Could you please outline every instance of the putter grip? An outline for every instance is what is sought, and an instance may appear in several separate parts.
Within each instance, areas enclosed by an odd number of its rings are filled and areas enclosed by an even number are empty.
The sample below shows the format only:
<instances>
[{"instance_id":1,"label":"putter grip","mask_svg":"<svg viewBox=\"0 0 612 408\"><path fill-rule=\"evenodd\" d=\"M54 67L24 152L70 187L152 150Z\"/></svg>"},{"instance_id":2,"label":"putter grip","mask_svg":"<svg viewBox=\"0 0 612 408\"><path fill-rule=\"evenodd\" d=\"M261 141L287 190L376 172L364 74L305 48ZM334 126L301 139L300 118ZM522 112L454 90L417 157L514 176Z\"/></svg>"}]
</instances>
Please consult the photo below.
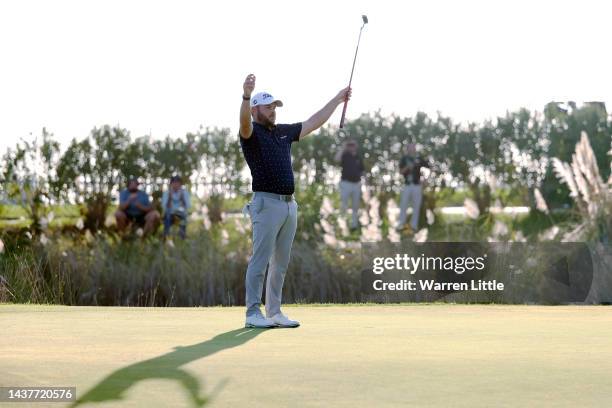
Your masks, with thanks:
<instances>
[{"instance_id":1,"label":"putter grip","mask_svg":"<svg viewBox=\"0 0 612 408\"><path fill-rule=\"evenodd\" d=\"M340 122L339 128L342 129L344 125L346 111L347 109L348 101L347 99L344 103L343 109Z\"/></svg>"}]
</instances>

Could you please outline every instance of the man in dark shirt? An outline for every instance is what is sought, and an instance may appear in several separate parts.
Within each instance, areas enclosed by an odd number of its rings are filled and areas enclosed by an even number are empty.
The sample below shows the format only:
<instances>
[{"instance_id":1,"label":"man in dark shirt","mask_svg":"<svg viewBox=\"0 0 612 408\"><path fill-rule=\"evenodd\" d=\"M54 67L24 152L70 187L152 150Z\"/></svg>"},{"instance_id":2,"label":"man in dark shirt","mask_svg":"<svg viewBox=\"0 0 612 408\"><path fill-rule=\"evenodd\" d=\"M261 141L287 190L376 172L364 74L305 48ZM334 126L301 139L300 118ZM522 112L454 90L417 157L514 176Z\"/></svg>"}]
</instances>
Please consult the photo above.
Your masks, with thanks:
<instances>
[{"instance_id":1,"label":"man in dark shirt","mask_svg":"<svg viewBox=\"0 0 612 408\"><path fill-rule=\"evenodd\" d=\"M246 327L298 327L300 322L290 319L281 312L282 289L297 225L297 204L293 198L294 188L294 179L291 163L291 145L320 127L326 122L338 106L350 97L350 88L343 89L320 110L304 122L289 124L276 124L276 108L284 106L282 102L265 91L252 95L255 85L255 75L249 74L244 82L240 116L239 140L252 177L253 199L244 209L251 217L253 229L253 253L250 259L246 275ZM265 318L260 309L265 273L269 263L266 287Z\"/></svg>"},{"instance_id":2,"label":"man in dark shirt","mask_svg":"<svg viewBox=\"0 0 612 408\"><path fill-rule=\"evenodd\" d=\"M160 221L160 215L157 211L153 209L148 196L144 191L139 190L139 183L137 178L130 178L127 185L127 189L120 192L119 202L119 206L115 214L118 230L123 231L132 223L143 229L143 238L153 232L158 228Z\"/></svg>"},{"instance_id":3,"label":"man in dark shirt","mask_svg":"<svg viewBox=\"0 0 612 408\"><path fill-rule=\"evenodd\" d=\"M343 148L335 155L335 160L341 164L342 169L340 185L339 186L341 198L341 211L345 214L348 207L348 201L351 200L352 216L351 229L359 228L359 222L358 215L360 203L361 189L361 177L364 170L363 162L358 152L357 142L351 139L344 143Z\"/></svg>"},{"instance_id":4,"label":"man in dark shirt","mask_svg":"<svg viewBox=\"0 0 612 408\"><path fill-rule=\"evenodd\" d=\"M401 193L400 204L400 215L399 219L398 230L403 229L406 222L408 204L412 207L411 225L412 231L416 231L418 227L419 214L421 206L423 193L421 179L421 167L429 167L425 160L418 156L415 144L411 143L406 146L404 155L400 161L400 173L404 176L405 183Z\"/></svg>"}]
</instances>

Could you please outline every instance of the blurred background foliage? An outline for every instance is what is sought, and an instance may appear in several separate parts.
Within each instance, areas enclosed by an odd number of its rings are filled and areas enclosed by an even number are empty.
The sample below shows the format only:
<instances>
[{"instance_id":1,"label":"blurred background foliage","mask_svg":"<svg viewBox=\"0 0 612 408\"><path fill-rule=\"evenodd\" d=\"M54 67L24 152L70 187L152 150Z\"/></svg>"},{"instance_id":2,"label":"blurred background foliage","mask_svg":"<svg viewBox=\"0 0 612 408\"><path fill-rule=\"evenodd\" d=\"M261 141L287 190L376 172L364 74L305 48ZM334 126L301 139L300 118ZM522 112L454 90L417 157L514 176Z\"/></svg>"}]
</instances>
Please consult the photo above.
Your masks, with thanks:
<instances>
[{"instance_id":1,"label":"blurred background foliage","mask_svg":"<svg viewBox=\"0 0 612 408\"><path fill-rule=\"evenodd\" d=\"M208 304L240 304L243 300L243 277L250 252L250 225L239 213L250 196L250 177L236 134L227 129L203 128L182 137L158 139L132 136L128 130L117 126L102 126L62 147L46 128L33 140L21 140L3 154L0 169L0 301L26 301L83 304L191 305ZM299 223L287 287L289 299L296 301L358 301L358 242L369 240L397 240L393 226L402 183L397 167L405 144L418 143L420 154L430 161L420 225L427 227L422 240L455 241L499 240L561 240L565 230L573 238L609 243L611 213L609 188L611 175L612 119L603 103L549 103L541 113L522 109L483 123L457 123L441 114L431 117L421 112L412 117L382 116L380 112L365 114L349 122L342 133L331 124L292 146L297 198L300 208ZM137 176L157 206L171 175L182 175L195 200L188 240L167 245L157 239L124 241L115 233L112 217L119 193L129 177ZM339 208L337 189L340 170L333 157L348 137L357 140L366 168L361 231L349 232ZM462 207L467 201L474 202L474 216L443 213L441 207ZM511 206L528 206L528 212L517 217L491 210ZM575 163L576 169L562 175L558 163ZM585 160L592 164L581 177L579 168ZM576 193L570 186L588 180ZM589 136L586 142L580 140L583 131ZM588 192L602 189L605 195Z\"/></svg>"}]
</instances>

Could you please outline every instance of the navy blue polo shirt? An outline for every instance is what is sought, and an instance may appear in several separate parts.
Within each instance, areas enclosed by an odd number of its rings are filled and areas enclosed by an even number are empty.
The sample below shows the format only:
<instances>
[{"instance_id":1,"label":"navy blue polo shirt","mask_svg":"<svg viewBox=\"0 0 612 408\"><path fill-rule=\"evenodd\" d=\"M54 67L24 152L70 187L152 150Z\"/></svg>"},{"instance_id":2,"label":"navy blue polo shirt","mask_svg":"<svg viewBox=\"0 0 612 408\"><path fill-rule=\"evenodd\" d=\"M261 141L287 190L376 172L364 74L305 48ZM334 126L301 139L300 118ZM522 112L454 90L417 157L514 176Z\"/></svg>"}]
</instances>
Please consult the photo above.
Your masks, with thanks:
<instances>
[{"instance_id":1,"label":"navy blue polo shirt","mask_svg":"<svg viewBox=\"0 0 612 408\"><path fill-rule=\"evenodd\" d=\"M302 123L288 124L279 124L270 129L253 121L253 133L249 139L245 139L239 136L241 147L252 176L252 190L256 191L287 195L294 194L294 178L291 160L291 144L298 141L302 128Z\"/></svg>"}]
</instances>

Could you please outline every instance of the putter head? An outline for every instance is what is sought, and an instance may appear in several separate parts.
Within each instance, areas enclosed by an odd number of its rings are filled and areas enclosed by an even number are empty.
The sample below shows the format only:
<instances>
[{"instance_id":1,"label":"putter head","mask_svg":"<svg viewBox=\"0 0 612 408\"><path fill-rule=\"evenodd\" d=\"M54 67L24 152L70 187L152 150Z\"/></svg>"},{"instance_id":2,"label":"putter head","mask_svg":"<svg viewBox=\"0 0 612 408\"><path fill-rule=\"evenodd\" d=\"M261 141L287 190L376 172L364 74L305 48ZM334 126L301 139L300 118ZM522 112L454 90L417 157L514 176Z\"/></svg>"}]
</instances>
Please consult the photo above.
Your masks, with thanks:
<instances>
[{"instance_id":1,"label":"putter head","mask_svg":"<svg viewBox=\"0 0 612 408\"><path fill-rule=\"evenodd\" d=\"M363 24L366 25L364 24L368 24L368 19L366 15L362 15Z\"/></svg>"}]
</instances>

